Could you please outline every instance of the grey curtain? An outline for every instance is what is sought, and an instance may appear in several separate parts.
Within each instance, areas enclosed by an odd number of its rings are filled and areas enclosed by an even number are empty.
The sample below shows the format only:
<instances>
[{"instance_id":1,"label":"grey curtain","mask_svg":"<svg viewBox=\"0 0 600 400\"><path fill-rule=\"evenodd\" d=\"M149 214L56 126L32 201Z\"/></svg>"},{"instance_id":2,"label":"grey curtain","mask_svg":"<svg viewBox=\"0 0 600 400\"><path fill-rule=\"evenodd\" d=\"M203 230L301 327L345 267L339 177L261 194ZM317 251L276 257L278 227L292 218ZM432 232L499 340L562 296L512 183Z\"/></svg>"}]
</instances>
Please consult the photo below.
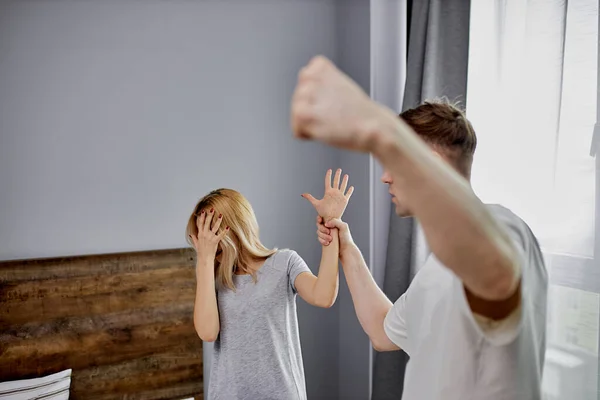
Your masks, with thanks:
<instances>
[{"instance_id":1,"label":"grey curtain","mask_svg":"<svg viewBox=\"0 0 600 400\"><path fill-rule=\"evenodd\" d=\"M460 101L464 106L466 95L469 37L470 0L421 0L407 2L408 12L408 51L405 89L402 110L413 108L426 99L445 96L454 101ZM383 290L391 301L396 301L407 289L412 278L411 270L417 248L424 245L414 239L419 236L415 234L416 224L412 218L399 219L392 208L390 219L387 253ZM372 400L401 399L403 390L405 368L409 357L403 352L392 352L388 353L376 353L374 363Z\"/></svg>"}]
</instances>

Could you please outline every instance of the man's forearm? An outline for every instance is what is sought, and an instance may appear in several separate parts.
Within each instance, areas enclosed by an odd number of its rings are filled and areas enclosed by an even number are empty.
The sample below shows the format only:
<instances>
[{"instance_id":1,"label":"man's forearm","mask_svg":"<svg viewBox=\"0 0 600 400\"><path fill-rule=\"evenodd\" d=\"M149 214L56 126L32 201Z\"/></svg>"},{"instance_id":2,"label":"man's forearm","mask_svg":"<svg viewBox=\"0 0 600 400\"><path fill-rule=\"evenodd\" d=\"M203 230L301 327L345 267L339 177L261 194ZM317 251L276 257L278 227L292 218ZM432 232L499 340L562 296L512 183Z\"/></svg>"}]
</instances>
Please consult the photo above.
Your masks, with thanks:
<instances>
[{"instance_id":1,"label":"man's forearm","mask_svg":"<svg viewBox=\"0 0 600 400\"><path fill-rule=\"evenodd\" d=\"M339 235L337 230L332 230L331 234L333 239L329 246L322 246L322 255L317 278L313 288L313 297L315 305L320 307L329 308L334 304L337 297L339 286Z\"/></svg>"},{"instance_id":2,"label":"man's forearm","mask_svg":"<svg viewBox=\"0 0 600 400\"><path fill-rule=\"evenodd\" d=\"M341 253L341 260L345 277L349 288L357 316L362 327L374 344L384 341L387 337L384 330L384 321L388 311L392 308L392 303L377 285L371 274L361 253L356 245L351 245Z\"/></svg>"},{"instance_id":3,"label":"man's forearm","mask_svg":"<svg viewBox=\"0 0 600 400\"><path fill-rule=\"evenodd\" d=\"M433 154L431 150L408 126L389 110L382 108L382 115L386 116L377 124L373 138L373 153L393 176L394 184L403 195L405 204L411 211L421 224L431 250L442 263L452 270L475 295L488 300L501 300L513 293L519 281L520 272L515 253L509 238L473 192L468 182L440 158Z\"/></svg>"}]
</instances>

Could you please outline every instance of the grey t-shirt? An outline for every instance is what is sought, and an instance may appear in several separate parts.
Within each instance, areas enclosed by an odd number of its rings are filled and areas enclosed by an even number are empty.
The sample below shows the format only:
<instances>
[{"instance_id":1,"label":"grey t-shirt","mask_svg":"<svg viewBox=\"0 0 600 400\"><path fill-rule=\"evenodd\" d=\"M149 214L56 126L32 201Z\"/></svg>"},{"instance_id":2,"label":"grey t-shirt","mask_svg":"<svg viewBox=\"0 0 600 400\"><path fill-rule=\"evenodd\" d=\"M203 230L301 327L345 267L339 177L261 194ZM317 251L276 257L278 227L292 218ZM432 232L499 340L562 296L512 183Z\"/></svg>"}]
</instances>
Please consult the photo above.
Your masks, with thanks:
<instances>
[{"instance_id":1,"label":"grey t-shirt","mask_svg":"<svg viewBox=\"0 0 600 400\"><path fill-rule=\"evenodd\" d=\"M303 259L293 250L280 250L266 260L264 264L258 271L256 285L250 275L234 276L236 291L225 289L219 290L217 297L220 319L220 334L215 342L209 383L208 400L306 400L305 382L297 319L295 279L301 272L311 272Z\"/></svg>"}]
</instances>

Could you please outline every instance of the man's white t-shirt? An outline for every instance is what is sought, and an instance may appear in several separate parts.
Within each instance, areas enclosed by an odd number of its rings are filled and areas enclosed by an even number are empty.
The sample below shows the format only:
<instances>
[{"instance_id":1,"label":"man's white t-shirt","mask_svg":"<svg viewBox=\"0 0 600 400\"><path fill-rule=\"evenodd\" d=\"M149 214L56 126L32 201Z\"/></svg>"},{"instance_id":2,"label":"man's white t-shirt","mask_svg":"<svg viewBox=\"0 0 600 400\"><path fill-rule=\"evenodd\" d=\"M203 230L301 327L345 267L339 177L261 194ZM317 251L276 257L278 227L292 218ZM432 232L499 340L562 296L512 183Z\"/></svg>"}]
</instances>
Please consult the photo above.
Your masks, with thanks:
<instances>
[{"instance_id":1,"label":"man's white t-shirt","mask_svg":"<svg viewBox=\"0 0 600 400\"><path fill-rule=\"evenodd\" d=\"M541 385L545 348L547 274L540 248L532 232L521 219L505 208L489 204L488 208L498 222L506 228L520 254L522 279L521 284L522 298L520 307L503 321L492 321L473 314L467 301L462 282L433 255L429 256L423 267L419 270L406 293L397 300L387 315L384 324L385 331L390 340L405 351L410 357L407 367L402 400L520 400L541 399Z\"/></svg>"}]
</instances>

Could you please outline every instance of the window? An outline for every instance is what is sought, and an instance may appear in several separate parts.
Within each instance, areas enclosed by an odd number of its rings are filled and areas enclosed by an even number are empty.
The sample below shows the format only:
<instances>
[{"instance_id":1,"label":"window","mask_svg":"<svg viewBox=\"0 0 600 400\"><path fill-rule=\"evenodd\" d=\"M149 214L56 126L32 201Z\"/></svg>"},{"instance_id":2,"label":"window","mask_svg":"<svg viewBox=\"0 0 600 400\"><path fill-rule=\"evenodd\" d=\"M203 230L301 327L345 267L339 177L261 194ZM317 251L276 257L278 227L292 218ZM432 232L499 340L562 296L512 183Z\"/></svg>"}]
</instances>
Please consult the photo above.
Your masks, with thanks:
<instances>
[{"instance_id":1,"label":"window","mask_svg":"<svg viewBox=\"0 0 600 400\"><path fill-rule=\"evenodd\" d=\"M544 374L544 399L596 400L598 396L598 365L600 290L600 256L597 243L600 229L595 223L599 203L595 160L590 153L597 108L598 44L598 0L544 1L498 0L471 2L470 55L467 100L467 112L480 140L474 164L472 181L474 189L484 202L503 204L522 217L530 226L538 238L546 258L550 279L546 362Z\"/></svg>"}]
</instances>

